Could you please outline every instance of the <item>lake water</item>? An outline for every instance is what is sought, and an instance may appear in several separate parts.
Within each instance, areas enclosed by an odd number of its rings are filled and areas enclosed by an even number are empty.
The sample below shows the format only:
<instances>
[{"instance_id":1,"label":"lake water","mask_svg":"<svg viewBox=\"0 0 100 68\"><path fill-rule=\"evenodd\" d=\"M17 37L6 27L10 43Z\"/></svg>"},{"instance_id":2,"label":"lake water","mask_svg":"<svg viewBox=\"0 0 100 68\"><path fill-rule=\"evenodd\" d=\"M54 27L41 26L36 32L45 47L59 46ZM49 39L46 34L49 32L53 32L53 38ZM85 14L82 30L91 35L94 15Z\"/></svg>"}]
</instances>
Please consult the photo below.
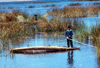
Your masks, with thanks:
<instances>
[{"instance_id":1,"label":"lake water","mask_svg":"<svg viewBox=\"0 0 100 68\"><path fill-rule=\"evenodd\" d=\"M21 41L17 40L7 39L6 42L7 42L5 46L4 44L3 46L1 38L0 40L1 44L0 45L0 68L100 68L99 65L97 57L97 54L96 49L85 45L80 44L76 42L73 42L75 48L76 47L81 46L80 49L80 50L69 51L63 52L53 53L37 54L10 54L10 52L7 48L9 47L14 48L28 47L35 46L44 46L48 45L55 46L68 46L66 45L66 41L63 34L61 37L55 38L51 36L49 37L44 37L44 35L40 34L34 34L36 35L32 35L30 39L20 40ZM4 3L0 3L0 11L11 12L13 10L20 10L27 13L27 14L31 15L36 14L40 14L44 15L47 11L51 11L52 9L57 7L61 8L67 5L74 3L79 3L83 6L88 6L90 4L96 3L100 3L100 1L72 1L58 0L61 2L57 2L39 3L33 3L40 1L40 0L36 1L29 1L24 3L22 2L14 2ZM92 23L93 25L97 24L95 23L100 21L100 16L96 17L88 17L82 18L84 22L90 26ZM89 39L87 42L84 43L91 45L92 47L92 44ZM56 5L54 6L52 8L52 5ZM48 1L52 1L54 0L50 0ZM98 4L97 6L99 6ZM49 7L46 7L47 6Z\"/></svg>"},{"instance_id":2,"label":"lake water","mask_svg":"<svg viewBox=\"0 0 100 68\"><path fill-rule=\"evenodd\" d=\"M64 8L62 7L67 6L71 4L79 4L84 7L92 5L95 3L98 3L94 6L100 6L99 2L100 4L100 1L75 1L61 0L63 1L59 0L55 0L55 2L49 2L54 0L47 0L49 1L44 0L40 1L41 0L37 0L35 1L29 1L25 2L27 1L23 2L8 2L2 3L1 1L0 6L0 12L9 12L9 13L14 10L19 10L23 12L25 12L30 16L34 14L39 14L43 15L48 11L50 11L54 8Z\"/></svg>"},{"instance_id":3,"label":"lake water","mask_svg":"<svg viewBox=\"0 0 100 68\"><path fill-rule=\"evenodd\" d=\"M73 41L74 47L82 46L80 48L80 50L76 50L63 52L53 53L37 54L10 54L9 50L5 49L5 48L9 47L1 45L0 48L1 46L0 57L0 68L99 68L99 64L98 62L96 49L91 47L87 46L74 42ZM68 46L66 45L66 41L63 34L60 38L60 35L58 38L50 37L52 36L48 37L44 37L44 35L40 34L36 34L31 36L31 39L27 39L20 43L19 41L14 41L10 39L8 40L9 42L8 41L9 46L10 47L13 48L29 47L34 46L44 46L48 45L55 46ZM88 44L92 46L91 42L88 39L87 44Z\"/></svg>"}]
</instances>

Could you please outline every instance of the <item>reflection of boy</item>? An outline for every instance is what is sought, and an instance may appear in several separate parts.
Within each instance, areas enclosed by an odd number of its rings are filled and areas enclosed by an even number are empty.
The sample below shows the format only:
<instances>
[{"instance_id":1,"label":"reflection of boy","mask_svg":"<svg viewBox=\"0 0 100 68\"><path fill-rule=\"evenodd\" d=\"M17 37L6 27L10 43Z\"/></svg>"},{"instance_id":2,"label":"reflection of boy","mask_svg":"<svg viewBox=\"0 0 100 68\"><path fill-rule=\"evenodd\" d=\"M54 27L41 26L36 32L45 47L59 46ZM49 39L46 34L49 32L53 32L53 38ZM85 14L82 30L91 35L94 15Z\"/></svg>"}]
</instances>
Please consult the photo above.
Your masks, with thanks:
<instances>
[{"instance_id":1,"label":"reflection of boy","mask_svg":"<svg viewBox=\"0 0 100 68\"><path fill-rule=\"evenodd\" d=\"M72 65L73 65L73 51L69 51L68 54L68 63Z\"/></svg>"},{"instance_id":2,"label":"reflection of boy","mask_svg":"<svg viewBox=\"0 0 100 68\"><path fill-rule=\"evenodd\" d=\"M70 44L72 48L73 46L72 38L73 32L74 31L72 31L70 26L68 26L68 28L66 32L65 31L65 36L67 40L67 44L69 48Z\"/></svg>"}]
</instances>

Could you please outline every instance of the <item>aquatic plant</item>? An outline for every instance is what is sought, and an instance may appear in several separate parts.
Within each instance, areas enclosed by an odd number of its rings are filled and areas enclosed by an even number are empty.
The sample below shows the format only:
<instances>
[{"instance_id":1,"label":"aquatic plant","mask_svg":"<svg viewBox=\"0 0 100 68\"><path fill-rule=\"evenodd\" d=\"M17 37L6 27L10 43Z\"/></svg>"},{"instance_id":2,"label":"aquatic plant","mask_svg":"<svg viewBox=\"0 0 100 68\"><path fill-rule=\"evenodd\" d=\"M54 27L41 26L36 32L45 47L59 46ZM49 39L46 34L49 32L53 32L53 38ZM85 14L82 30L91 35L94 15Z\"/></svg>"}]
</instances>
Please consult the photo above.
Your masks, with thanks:
<instances>
[{"instance_id":1,"label":"aquatic plant","mask_svg":"<svg viewBox=\"0 0 100 68\"><path fill-rule=\"evenodd\" d=\"M93 26L91 26L91 31L92 41L94 44L98 44L100 42L99 38L100 40L100 23L99 25Z\"/></svg>"},{"instance_id":2,"label":"aquatic plant","mask_svg":"<svg viewBox=\"0 0 100 68\"><path fill-rule=\"evenodd\" d=\"M92 42L96 48L97 52L98 59L100 60L100 24L95 25L97 26L91 26L91 32Z\"/></svg>"},{"instance_id":3,"label":"aquatic plant","mask_svg":"<svg viewBox=\"0 0 100 68\"><path fill-rule=\"evenodd\" d=\"M89 30L88 32L87 27L82 21L80 24L79 22L76 30L75 33L75 38L79 41L87 40L89 36Z\"/></svg>"}]
</instances>

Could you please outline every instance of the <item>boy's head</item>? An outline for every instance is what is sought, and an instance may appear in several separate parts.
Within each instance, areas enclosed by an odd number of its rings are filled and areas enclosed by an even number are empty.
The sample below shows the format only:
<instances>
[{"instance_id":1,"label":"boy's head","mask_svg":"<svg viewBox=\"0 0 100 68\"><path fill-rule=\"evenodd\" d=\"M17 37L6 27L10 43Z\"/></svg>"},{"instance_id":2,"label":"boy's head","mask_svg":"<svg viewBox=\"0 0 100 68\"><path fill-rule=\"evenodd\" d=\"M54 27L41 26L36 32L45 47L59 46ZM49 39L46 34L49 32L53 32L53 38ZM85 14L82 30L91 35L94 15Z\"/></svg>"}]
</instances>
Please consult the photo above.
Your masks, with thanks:
<instances>
[{"instance_id":1,"label":"boy's head","mask_svg":"<svg viewBox=\"0 0 100 68\"><path fill-rule=\"evenodd\" d=\"M69 30L72 28L69 26L66 28Z\"/></svg>"}]
</instances>

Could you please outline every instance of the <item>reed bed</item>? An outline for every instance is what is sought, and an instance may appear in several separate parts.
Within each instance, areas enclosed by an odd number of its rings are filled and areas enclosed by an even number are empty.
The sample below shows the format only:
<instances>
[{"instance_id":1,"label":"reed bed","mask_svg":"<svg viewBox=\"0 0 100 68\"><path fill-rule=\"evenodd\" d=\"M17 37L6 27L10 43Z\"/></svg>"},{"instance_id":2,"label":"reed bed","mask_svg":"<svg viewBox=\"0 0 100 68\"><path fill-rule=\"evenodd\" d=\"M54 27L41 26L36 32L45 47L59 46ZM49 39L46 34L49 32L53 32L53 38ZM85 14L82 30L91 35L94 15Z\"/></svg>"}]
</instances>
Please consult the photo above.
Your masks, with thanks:
<instances>
[{"instance_id":1,"label":"reed bed","mask_svg":"<svg viewBox=\"0 0 100 68\"><path fill-rule=\"evenodd\" d=\"M47 12L50 13L48 14L52 16L56 16L56 17L50 20L48 20L44 17L43 17L40 15L38 15L38 21L35 21L35 19L34 15L33 15L29 17L27 14L20 11L13 11L10 13L0 13L0 28L1 28L0 32L0 36L3 37L14 37L21 36L33 33L36 31L34 30L37 29L38 32L53 32L57 31L58 32L62 32L67 30L67 26L69 25L71 26L73 30L79 31L81 32L77 32L83 34L81 38L86 38L88 37L88 33L85 28L85 26L84 25L80 25L78 19L75 18L78 17L82 17L87 15L88 14L96 14L96 12L100 10L98 9L97 11L96 9L96 8L92 6L86 8L80 7L82 6L76 7L66 7L66 6L62 9L53 9L52 12ZM65 19L63 20L62 21L62 16ZM34 29L34 25L36 25L36 28L35 27ZM83 37L84 33L86 33L85 36L84 35ZM78 30L77 27L76 29L77 25L78 27ZM85 30L80 30L83 29L84 29ZM78 26L81 26L82 26L82 27L81 27ZM75 5L77 5L76 3ZM78 36L77 34L76 36ZM72 19L73 18L75 19ZM83 26L84 28L83 27L82 29Z\"/></svg>"},{"instance_id":2,"label":"reed bed","mask_svg":"<svg viewBox=\"0 0 100 68\"><path fill-rule=\"evenodd\" d=\"M4 27L2 28L0 33L1 35L0 36L2 37L6 37L10 38L15 37L27 35L31 32L31 30L29 31L26 27L25 25L18 23L11 23L9 27Z\"/></svg>"},{"instance_id":3,"label":"reed bed","mask_svg":"<svg viewBox=\"0 0 100 68\"><path fill-rule=\"evenodd\" d=\"M79 24L77 24L78 20L77 19L73 19L72 21L72 19L68 19L66 18L63 20L60 18L59 17L51 19L52 20L48 20L44 17L40 15L38 15L38 19L36 22L35 19L34 15L30 16L30 17L25 13L23 13L19 11L13 11L10 13L0 13L0 18L1 16L0 21L0 37L7 37L9 38L22 36L27 35L34 33L36 32L34 31L43 32L53 32L57 31L58 32L62 32L67 30L67 26L69 25L73 27L71 28L75 30L77 25ZM36 27L33 26L35 25Z\"/></svg>"},{"instance_id":4,"label":"reed bed","mask_svg":"<svg viewBox=\"0 0 100 68\"><path fill-rule=\"evenodd\" d=\"M42 20L42 21L40 21L40 23L38 24L38 30L39 32L54 32L57 31L57 32L62 32L67 30L67 27L69 25L72 26L72 28L74 30L76 29L77 23L78 21L75 18L73 22L71 19L61 20L60 18L54 18L49 21L47 19L44 19L44 21ZM77 22L76 22L77 21Z\"/></svg>"},{"instance_id":5,"label":"reed bed","mask_svg":"<svg viewBox=\"0 0 100 68\"><path fill-rule=\"evenodd\" d=\"M23 13L19 11L13 11L10 13L6 13L4 12L0 13L0 38L8 37L9 38L15 37L28 35L34 32L34 28L33 27L29 27L31 26L29 25L34 26L34 21L30 21L30 20L27 14L25 13Z\"/></svg>"},{"instance_id":6,"label":"reed bed","mask_svg":"<svg viewBox=\"0 0 100 68\"><path fill-rule=\"evenodd\" d=\"M93 26L91 28L91 32L92 40L93 44L96 46L97 54L100 61L100 23L99 25Z\"/></svg>"},{"instance_id":7,"label":"reed bed","mask_svg":"<svg viewBox=\"0 0 100 68\"><path fill-rule=\"evenodd\" d=\"M76 34L75 33L75 38L79 41L81 41L88 40L89 36L89 32L86 25L82 22L80 23L79 23L75 32Z\"/></svg>"},{"instance_id":8,"label":"reed bed","mask_svg":"<svg viewBox=\"0 0 100 68\"><path fill-rule=\"evenodd\" d=\"M69 18L76 18L85 17L93 15L98 15L99 10L100 12L100 7L88 6L90 7L75 6L77 7L70 6L66 6L63 8L55 8L50 12L47 13L48 16L53 16L51 15L56 16L63 18L66 18L64 17ZM75 5L77 5L76 3Z\"/></svg>"},{"instance_id":9,"label":"reed bed","mask_svg":"<svg viewBox=\"0 0 100 68\"><path fill-rule=\"evenodd\" d=\"M100 41L100 23L99 25L93 26L91 28L91 32L92 40L94 44L98 44Z\"/></svg>"}]
</instances>

